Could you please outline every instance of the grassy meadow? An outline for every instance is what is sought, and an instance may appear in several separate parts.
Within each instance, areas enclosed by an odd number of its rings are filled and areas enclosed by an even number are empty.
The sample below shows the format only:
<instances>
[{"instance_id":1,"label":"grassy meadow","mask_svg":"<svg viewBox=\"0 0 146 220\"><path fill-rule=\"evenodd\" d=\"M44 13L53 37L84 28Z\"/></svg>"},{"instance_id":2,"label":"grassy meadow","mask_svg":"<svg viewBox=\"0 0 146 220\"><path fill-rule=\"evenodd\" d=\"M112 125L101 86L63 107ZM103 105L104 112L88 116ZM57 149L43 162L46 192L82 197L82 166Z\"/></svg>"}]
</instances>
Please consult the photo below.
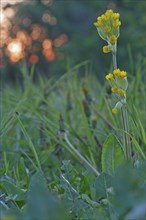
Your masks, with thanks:
<instances>
[{"instance_id":1,"label":"grassy meadow","mask_svg":"<svg viewBox=\"0 0 146 220\"><path fill-rule=\"evenodd\" d=\"M97 219L101 220L110 219L134 219L144 220L145 212L145 173L146 145L145 126L146 122L145 113L145 85L143 77L141 73L144 71L144 60L141 58L135 66L135 75L129 75L128 97L127 98L130 129L130 137L132 149L132 157L130 162L124 159L122 141L121 114L112 115L111 111L111 107L115 101L106 82L100 83L97 76L92 75L92 70L90 62L86 61L75 66L62 75L59 79L51 78L52 79L43 78L40 73L37 84L33 82L35 66L32 66L30 73L27 70L25 64L22 65L23 78L20 84L13 86L5 86L1 92L1 149L1 166L0 170L1 176L1 184L0 182L1 194L0 198L1 206L1 215L2 219L35 219L42 220L48 219L52 220L57 219Z\"/></svg>"},{"instance_id":2,"label":"grassy meadow","mask_svg":"<svg viewBox=\"0 0 146 220\"><path fill-rule=\"evenodd\" d=\"M6 220L146 220L146 98L144 37L145 17L144 9L145 1L120 1L60 1L56 0L22 1L15 0L12 5L8 1L3 2L3 7L0 13L0 23L3 29L2 41L0 43L0 66L1 70L0 95L0 220ZM96 12L97 20L93 23ZM107 45L102 45L104 39ZM121 23L124 28L120 30ZM121 40L118 39L121 33Z\"/></svg>"}]
</instances>

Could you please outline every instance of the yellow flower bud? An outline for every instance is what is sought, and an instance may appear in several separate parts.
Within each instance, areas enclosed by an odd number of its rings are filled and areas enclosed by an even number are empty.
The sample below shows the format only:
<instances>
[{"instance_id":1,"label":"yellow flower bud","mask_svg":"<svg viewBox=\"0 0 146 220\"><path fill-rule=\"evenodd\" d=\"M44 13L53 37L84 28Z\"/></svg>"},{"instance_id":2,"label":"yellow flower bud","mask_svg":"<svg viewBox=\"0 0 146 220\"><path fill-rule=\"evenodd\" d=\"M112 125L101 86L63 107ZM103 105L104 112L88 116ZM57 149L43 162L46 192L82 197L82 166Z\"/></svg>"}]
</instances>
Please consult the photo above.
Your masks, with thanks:
<instances>
[{"instance_id":1,"label":"yellow flower bud","mask_svg":"<svg viewBox=\"0 0 146 220\"><path fill-rule=\"evenodd\" d=\"M109 26L105 26L104 30L104 34L105 33L107 34L111 32L111 27Z\"/></svg>"},{"instance_id":2,"label":"yellow flower bud","mask_svg":"<svg viewBox=\"0 0 146 220\"><path fill-rule=\"evenodd\" d=\"M114 20L112 24L114 28L118 28L121 24L121 22L117 20L115 20L115 22Z\"/></svg>"},{"instance_id":3,"label":"yellow flower bud","mask_svg":"<svg viewBox=\"0 0 146 220\"><path fill-rule=\"evenodd\" d=\"M101 17L101 21L103 22L106 21L106 15L104 13Z\"/></svg>"},{"instance_id":4,"label":"yellow flower bud","mask_svg":"<svg viewBox=\"0 0 146 220\"><path fill-rule=\"evenodd\" d=\"M105 18L104 19L106 22L109 21L110 17L110 15L106 15L105 13Z\"/></svg>"},{"instance_id":5,"label":"yellow flower bud","mask_svg":"<svg viewBox=\"0 0 146 220\"><path fill-rule=\"evenodd\" d=\"M100 21L96 22L93 23L95 27L102 27L103 25L104 24Z\"/></svg>"},{"instance_id":6,"label":"yellow flower bud","mask_svg":"<svg viewBox=\"0 0 146 220\"><path fill-rule=\"evenodd\" d=\"M103 46L103 53L109 53L110 51L110 50L109 46Z\"/></svg>"},{"instance_id":7,"label":"yellow flower bud","mask_svg":"<svg viewBox=\"0 0 146 220\"><path fill-rule=\"evenodd\" d=\"M119 13L113 13L112 16L113 19L116 20L114 19L119 19L120 15Z\"/></svg>"},{"instance_id":8,"label":"yellow flower bud","mask_svg":"<svg viewBox=\"0 0 146 220\"><path fill-rule=\"evenodd\" d=\"M113 71L113 75L119 77L120 77L121 72L120 69L116 69Z\"/></svg>"},{"instance_id":9,"label":"yellow flower bud","mask_svg":"<svg viewBox=\"0 0 146 220\"><path fill-rule=\"evenodd\" d=\"M113 14L113 10L111 9L107 10L106 10L105 14L108 15L112 15Z\"/></svg>"},{"instance_id":10,"label":"yellow flower bud","mask_svg":"<svg viewBox=\"0 0 146 220\"><path fill-rule=\"evenodd\" d=\"M121 78L125 78L127 76L127 72L126 71L122 71L121 70L120 75Z\"/></svg>"},{"instance_id":11,"label":"yellow flower bud","mask_svg":"<svg viewBox=\"0 0 146 220\"><path fill-rule=\"evenodd\" d=\"M119 89L121 90L118 90L118 95L122 97L124 96L125 92L123 89Z\"/></svg>"},{"instance_id":12,"label":"yellow flower bud","mask_svg":"<svg viewBox=\"0 0 146 220\"><path fill-rule=\"evenodd\" d=\"M109 37L109 39L108 39L111 44L115 44L117 40L116 36L115 35L111 35L113 36Z\"/></svg>"},{"instance_id":13,"label":"yellow flower bud","mask_svg":"<svg viewBox=\"0 0 146 220\"><path fill-rule=\"evenodd\" d=\"M111 89L111 90L113 93L117 93L118 89L117 86L113 86Z\"/></svg>"},{"instance_id":14,"label":"yellow flower bud","mask_svg":"<svg viewBox=\"0 0 146 220\"><path fill-rule=\"evenodd\" d=\"M106 80L111 81L113 79L113 75L114 74L110 73L105 76Z\"/></svg>"},{"instance_id":15,"label":"yellow flower bud","mask_svg":"<svg viewBox=\"0 0 146 220\"><path fill-rule=\"evenodd\" d=\"M100 15L98 18L97 16L97 19L98 21L102 21L102 19Z\"/></svg>"},{"instance_id":16,"label":"yellow flower bud","mask_svg":"<svg viewBox=\"0 0 146 220\"><path fill-rule=\"evenodd\" d=\"M96 27L99 25L97 24L99 23L95 22L92 24Z\"/></svg>"},{"instance_id":17,"label":"yellow flower bud","mask_svg":"<svg viewBox=\"0 0 146 220\"><path fill-rule=\"evenodd\" d=\"M117 114L118 112L118 110L115 106L112 110L113 115L114 114Z\"/></svg>"}]
</instances>

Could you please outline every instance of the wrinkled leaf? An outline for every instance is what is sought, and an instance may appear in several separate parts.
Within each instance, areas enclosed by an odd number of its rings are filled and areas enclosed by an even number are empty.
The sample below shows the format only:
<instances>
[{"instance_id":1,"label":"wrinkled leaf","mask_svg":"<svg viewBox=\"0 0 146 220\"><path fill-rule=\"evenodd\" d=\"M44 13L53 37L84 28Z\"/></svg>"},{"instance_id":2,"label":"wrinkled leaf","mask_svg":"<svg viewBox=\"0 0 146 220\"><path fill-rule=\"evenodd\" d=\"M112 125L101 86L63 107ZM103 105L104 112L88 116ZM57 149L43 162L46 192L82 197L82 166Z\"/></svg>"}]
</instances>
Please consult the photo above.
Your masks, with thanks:
<instances>
[{"instance_id":1,"label":"wrinkled leaf","mask_svg":"<svg viewBox=\"0 0 146 220\"><path fill-rule=\"evenodd\" d=\"M96 178L92 186L95 190L95 196L94 200L95 199L107 198L107 193L108 187L109 189L112 185L112 176L109 175L105 173L102 173L101 175Z\"/></svg>"},{"instance_id":2,"label":"wrinkled leaf","mask_svg":"<svg viewBox=\"0 0 146 220\"><path fill-rule=\"evenodd\" d=\"M28 214L32 220L33 219L37 220L44 219L52 220L61 219L65 219L66 215L66 213L65 208L63 202L59 201L59 199L48 190L47 184L41 171L38 171L31 179L29 188L28 193Z\"/></svg>"},{"instance_id":3,"label":"wrinkled leaf","mask_svg":"<svg viewBox=\"0 0 146 220\"><path fill-rule=\"evenodd\" d=\"M121 146L119 142L116 137L112 134L111 135L110 134L104 144L102 154L102 172L109 173L107 174L113 175L115 172L116 167L117 167L122 163L124 158L124 154Z\"/></svg>"}]
</instances>

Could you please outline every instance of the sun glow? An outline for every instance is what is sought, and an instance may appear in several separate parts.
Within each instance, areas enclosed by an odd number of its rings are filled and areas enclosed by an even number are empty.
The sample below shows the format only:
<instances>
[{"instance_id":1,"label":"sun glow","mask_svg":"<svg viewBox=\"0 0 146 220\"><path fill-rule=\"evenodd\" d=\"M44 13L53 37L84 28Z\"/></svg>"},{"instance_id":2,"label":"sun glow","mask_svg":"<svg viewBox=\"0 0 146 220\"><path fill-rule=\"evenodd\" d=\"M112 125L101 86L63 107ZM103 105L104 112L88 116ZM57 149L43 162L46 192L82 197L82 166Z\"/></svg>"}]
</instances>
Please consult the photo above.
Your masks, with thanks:
<instances>
[{"instance_id":1,"label":"sun glow","mask_svg":"<svg viewBox=\"0 0 146 220\"><path fill-rule=\"evenodd\" d=\"M7 49L7 53L11 62L13 63L17 62L24 57L24 52L23 45L21 41L17 39L14 39L8 44Z\"/></svg>"},{"instance_id":2,"label":"sun glow","mask_svg":"<svg viewBox=\"0 0 146 220\"><path fill-rule=\"evenodd\" d=\"M1 7L3 8L9 4L10 5L12 5L26 1L28 0L10 0L12 1L8 0L4 0L2 1L1 2Z\"/></svg>"},{"instance_id":3,"label":"sun glow","mask_svg":"<svg viewBox=\"0 0 146 220\"><path fill-rule=\"evenodd\" d=\"M4 22L5 16L2 10L0 10L0 24Z\"/></svg>"},{"instance_id":4,"label":"sun glow","mask_svg":"<svg viewBox=\"0 0 146 220\"><path fill-rule=\"evenodd\" d=\"M19 3L23 3L30 2L30 0L0 0L0 29L1 27L0 34L0 50L2 50L0 58L0 69L1 67L1 61L8 57L5 61L15 64L22 60L23 58L27 60L29 64L33 64L38 63L41 57L45 58L49 62L53 61L59 57L56 48L60 47L64 44L68 42L68 38L66 34L61 34L54 39L48 38L48 34L52 31L45 27L48 22L49 26L53 26L57 24L57 19L46 7L46 10L42 12L41 18L41 22L39 24L34 22L30 15L22 16L19 21L18 13L19 15ZM40 0L41 3L47 7L52 5L54 0ZM32 1L32 3L34 6L36 1ZM18 18L18 23L17 21Z\"/></svg>"},{"instance_id":5,"label":"sun glow","mask_svg":"<svg viewBox=\"0 0 146 220\"><path fill-rule=\"evenodd\" d=\"M8 45L8 49L10 53L17 54L21 53L22 49L22 45L20 41L16 41L16 40L12 42Z\"/></svg>"}]
</instances>

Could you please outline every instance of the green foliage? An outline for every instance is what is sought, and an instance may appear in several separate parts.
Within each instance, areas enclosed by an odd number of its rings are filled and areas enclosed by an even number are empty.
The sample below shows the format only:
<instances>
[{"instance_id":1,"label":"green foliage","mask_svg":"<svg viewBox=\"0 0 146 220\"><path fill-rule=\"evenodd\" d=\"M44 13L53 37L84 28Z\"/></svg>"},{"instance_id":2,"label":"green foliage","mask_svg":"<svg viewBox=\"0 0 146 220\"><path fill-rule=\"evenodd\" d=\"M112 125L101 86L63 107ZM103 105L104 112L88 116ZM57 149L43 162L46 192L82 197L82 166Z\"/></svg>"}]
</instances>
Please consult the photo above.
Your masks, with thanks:
<instances>
[{"instance_id":1,"label":"green foliage","mask_svg":"<svg viewBox=\"0 0 146 220\"><path fill-rule=\"evenodd\" d=\"M108 174L113 175L115 173L115 169L123 162L124 158L124 153L120 143L117 139L112 133L110 136L109 135L103 146L102 155L102 172L104 172Z\"/></svg>"},{"instance_id":2,"label":"green foliage","mask_svg":"<svg viewBox=\"0 0 146 220\"><path fill-rule=\"evenodd\" d=\"M26 192L22 190L17 187L16 186L12 180L10 181L11 180L7 177L1 179L1 183L0 187L2 191L3 190L7 196L7 199L11 200L12 199L14 201L21 201L25 200L26 194Z\"/></svg>"},{"instance_id":3,"label":"green foliage","mask_svg":"<svg viewBox=\"0 0 146 220\"><path fill-rule=\"evenodd\" d=\"M117 169L113 183L113 186L115 191L115 195L113 199L113 206L116 210L120 218L128 220L129 219L133 217L135 212L135 219L144 219L146 214L146 211L144 207L145 201L145 197L144 193L146 188L145 182L146 178L145 170L146 168L146 164L145 161L142 165L137 168L133 168L130 164L126 163Z\"/></svg>"},{"instance_id":4,"label":"green foliage","mask_svg":"<svg viewBox=\"0 0 146 220\"><path fill-rule=\"evenodd\" d=\"M92 186L95 192L94 197L94 199L99 199L97 200L104 199L102 198L108 199L107 196L107 188L108 190L111 186L112 188L112 178L109 174L105 173L103 173L98 177L96 178Z\"/></svg>"},{"instance_id":5,"label":"green foliage","mask_svg":"<svg viewBox=\"0 0 146 220\"><path fill-rule=\"evenodd\" d=\"M67 213L65 207L63 203L59 202L59 198L56 197L58 196L54 194L54 196L50 191L49 193L48 187L42 173L41 172L37 172L31 179L30 184L28 189L27 200L29 217L27 218L32 219L50 219L67 219Z\"/></svg>"},{"instance_id":6,"label":"green foliage","mask_svg":"<svg viewBox=\"0 0 146 220\"><path fill-rule=\"evenodd\" d=\"M0 185L0 191L1 219L9 218L19 220L47 219L70 220L78 219L109 220L129 220L136 216L136 220L143 220L145 215L145 200L144 195L146 178L145 171L146 167L145 158L145 135L144 131L145 125L143 95L143 91L137 89L135 96L132 92L135 86L145 88L145 85L141 77L138 82L136 77L131 77L129 87L131 94L128 98L130 118L131 135L131 141L133 156L130 162L126 162L124 158L122 140L122 131L120 128L120 119L119 115L113 116L110 111L112 103L112 99L106 88L106 85L101 85L97 78L91 74L88 61L77 65L66 73L59 79L47 79L39 75L39 81L37 84L33 83L33 68L25 77L25 70L23 75L25 83L23 89L20 84L14 88L8 85L2 90L1 109L1 130L0 151L1 155L0 162L0 172L1 176ZM70 142L68 143L64 137L65 131ZM91 114L86 114L88 110Z\"/></svg>"}]
</instances>

